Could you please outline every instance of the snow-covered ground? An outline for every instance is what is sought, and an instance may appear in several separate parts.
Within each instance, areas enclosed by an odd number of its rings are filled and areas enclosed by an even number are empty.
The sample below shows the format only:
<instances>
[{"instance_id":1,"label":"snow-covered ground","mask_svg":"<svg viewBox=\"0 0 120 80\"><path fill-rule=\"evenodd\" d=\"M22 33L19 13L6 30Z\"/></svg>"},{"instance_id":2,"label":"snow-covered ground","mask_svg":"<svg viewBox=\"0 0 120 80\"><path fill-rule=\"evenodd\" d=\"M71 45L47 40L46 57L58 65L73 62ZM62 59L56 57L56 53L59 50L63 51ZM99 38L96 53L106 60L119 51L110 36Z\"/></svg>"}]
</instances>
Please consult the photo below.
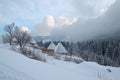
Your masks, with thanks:
<instances>
[{"instance_id":1,"label":"snow-covered ground","mask_svg":"<svg viewBox=\"0 0 120 80\"><path fill-rule=\"evenodd\" d=\"M43 62L31 59L21 54L10 50L4 46L2 45L0 45L0 80L120 80L120 68L106 66L102 66L94 62L85 62L85 61L79 64L76 64L72 62L67 62L60 60L52 59L48 59L52 61L44 62ZM110 73L107 69L110 69L111 71Z\"/></svg>"},{"instance_id":2,"label":"snow-covered ground","mask_svg":"<svg viewBox=\"0 0 120 80\"><path fill-rule=\"evenodd\" d=\"M27 75L14 69L9 66L6 65L2 63L0 63L0 80L35 80L33 79Z\"/></svg>"}]
</instances>

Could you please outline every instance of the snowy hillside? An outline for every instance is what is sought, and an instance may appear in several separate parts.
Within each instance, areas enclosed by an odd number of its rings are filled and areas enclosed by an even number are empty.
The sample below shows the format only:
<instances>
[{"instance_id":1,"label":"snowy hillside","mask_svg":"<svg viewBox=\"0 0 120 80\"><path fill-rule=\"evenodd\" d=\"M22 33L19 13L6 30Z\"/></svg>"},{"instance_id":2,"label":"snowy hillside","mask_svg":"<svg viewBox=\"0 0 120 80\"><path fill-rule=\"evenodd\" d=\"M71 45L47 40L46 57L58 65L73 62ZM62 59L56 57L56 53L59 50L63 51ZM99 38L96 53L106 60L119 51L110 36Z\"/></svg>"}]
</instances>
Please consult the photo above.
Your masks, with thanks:
<instances>
[{"instance_id":1,"label":"snowy hillside","mask_svg":"<svg viewBox=\"0 0 120 80\"><path fill-rule=\"evenodd\" d=\"M21 54L10 50L4 47L1 47L0 45L0 80L119 80L120 78L119 73L120 75L120 68L110 67L106 66L102 66L94 62L85 62L85 61L79 64L71 63L73 62L68 62L57 60L55 59L50 62L43 62L31 59Z\"/></svg>"},{"instance_id":2,"label":"snowy hillside","mask_svg":"<svg viewBox=\"0 0 120 80\"><path fill-rule=\"evenodd\" d=\"M2 63L0 63L0 80L35 80L33 79L27 75L12 68Z\"/></svg>"}]
</instances>

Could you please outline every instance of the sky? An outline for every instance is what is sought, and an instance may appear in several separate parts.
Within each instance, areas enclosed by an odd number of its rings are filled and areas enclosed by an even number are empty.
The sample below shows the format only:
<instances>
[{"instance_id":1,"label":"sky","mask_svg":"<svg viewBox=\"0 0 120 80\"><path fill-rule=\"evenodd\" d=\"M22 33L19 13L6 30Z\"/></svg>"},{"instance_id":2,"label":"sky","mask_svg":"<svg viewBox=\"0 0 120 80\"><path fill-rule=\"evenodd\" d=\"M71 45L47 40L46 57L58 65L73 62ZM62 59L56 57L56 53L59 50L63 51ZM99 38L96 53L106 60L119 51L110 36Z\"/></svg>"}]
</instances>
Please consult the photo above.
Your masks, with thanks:
<instances>
[{"instance_id":1,"label":"sky","mask_svg":"<svg viewBox=\"0 0 120 80\"><path fill-rule=\"evenodd\" d=\"M24 27L23 29L24 29L28 28L30 31L32 36L50 36L54 38L55 37L61 37L66 40L68 39L68 41L71 37L75 40L85 40L90 39L96 36L107 34L111 33L119 29L120 29L119 22L120 18L119 13L120 15L120 1L118 0L0 0L0 30L2 33L2 28L7 24L9 24L13 22L15 22L15 24L19 26Z\"/></svg>"}]
</instances>

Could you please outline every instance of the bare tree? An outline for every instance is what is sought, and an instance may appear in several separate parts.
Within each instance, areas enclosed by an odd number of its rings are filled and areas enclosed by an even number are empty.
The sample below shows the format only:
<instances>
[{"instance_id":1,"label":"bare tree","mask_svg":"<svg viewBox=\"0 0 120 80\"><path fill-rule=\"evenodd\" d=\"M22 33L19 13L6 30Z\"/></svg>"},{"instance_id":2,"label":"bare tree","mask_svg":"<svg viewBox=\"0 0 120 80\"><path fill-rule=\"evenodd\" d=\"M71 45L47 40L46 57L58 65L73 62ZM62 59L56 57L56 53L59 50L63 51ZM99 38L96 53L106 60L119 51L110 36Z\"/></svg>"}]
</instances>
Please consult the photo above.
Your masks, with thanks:
<instances>
[{"instance_id":1,"label":"bare tree","mask_svg":"<svg viewBox=\"0 0 120 80\"><path fill-rule=\"evenodd\" d=\"M20 47L20 50L23 52L26 45L28 43L31 41L31 37L28 31L22 31L19 27L15 27L14 35L17 42Z\"/></svg>"},{"instance_id":2,"label":"bare tree","mask_svg":"<svg viewBox=\"0 0 120 80\"><path fill-rule=\"evenodd\" d=\"M9 35L5 34L3 35L2 36L2 41L4 44L9 42Z\"/></svg>"},{"instance_id":3,"label":"bare tree","mask_svg":"<svg viewBox=\"0 0 120 80\"><path fill-rule=\"evenodd\" d=\"M14 36L14 30L15 24L13 22L12 24L6 25L4 28L4 29L7 34L5 35L9 36L7 38L11 46L12 42L12 40Z\"/></svg>"}]
</instances>

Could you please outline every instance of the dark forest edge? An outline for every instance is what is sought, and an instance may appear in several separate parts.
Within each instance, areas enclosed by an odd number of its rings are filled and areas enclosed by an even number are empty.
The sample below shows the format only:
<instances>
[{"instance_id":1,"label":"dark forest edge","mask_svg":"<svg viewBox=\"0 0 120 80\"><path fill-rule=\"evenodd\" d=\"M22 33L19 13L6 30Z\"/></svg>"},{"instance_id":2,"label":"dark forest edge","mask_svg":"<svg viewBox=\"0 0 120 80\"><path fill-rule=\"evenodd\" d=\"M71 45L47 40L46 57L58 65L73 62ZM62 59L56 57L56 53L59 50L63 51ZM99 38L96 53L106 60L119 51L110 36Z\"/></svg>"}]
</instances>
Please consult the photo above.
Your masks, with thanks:
<instances>
[{"instance_id":1,"label":"dark forest edge","mask_svg":"<svg viewBox=\"0 0 120 80\"><path fill-rule=\"evenodd\" d=\"M108 39L104 40L94 40L82 42L74 42L74 43L63 41L53 41L55 45L56 44L59 42L61 42L69 52L70 53L73 55L82 57L84 60L89 61L93 61L99 63L99 64L107 66L107 65L110 66L114 66L119 67L120 65L120 39ZM50 43L51 42L44 42L44 43L41 41L37 42L38 45L46 48L47 48Z\"/></svg>"}]
</instances>

